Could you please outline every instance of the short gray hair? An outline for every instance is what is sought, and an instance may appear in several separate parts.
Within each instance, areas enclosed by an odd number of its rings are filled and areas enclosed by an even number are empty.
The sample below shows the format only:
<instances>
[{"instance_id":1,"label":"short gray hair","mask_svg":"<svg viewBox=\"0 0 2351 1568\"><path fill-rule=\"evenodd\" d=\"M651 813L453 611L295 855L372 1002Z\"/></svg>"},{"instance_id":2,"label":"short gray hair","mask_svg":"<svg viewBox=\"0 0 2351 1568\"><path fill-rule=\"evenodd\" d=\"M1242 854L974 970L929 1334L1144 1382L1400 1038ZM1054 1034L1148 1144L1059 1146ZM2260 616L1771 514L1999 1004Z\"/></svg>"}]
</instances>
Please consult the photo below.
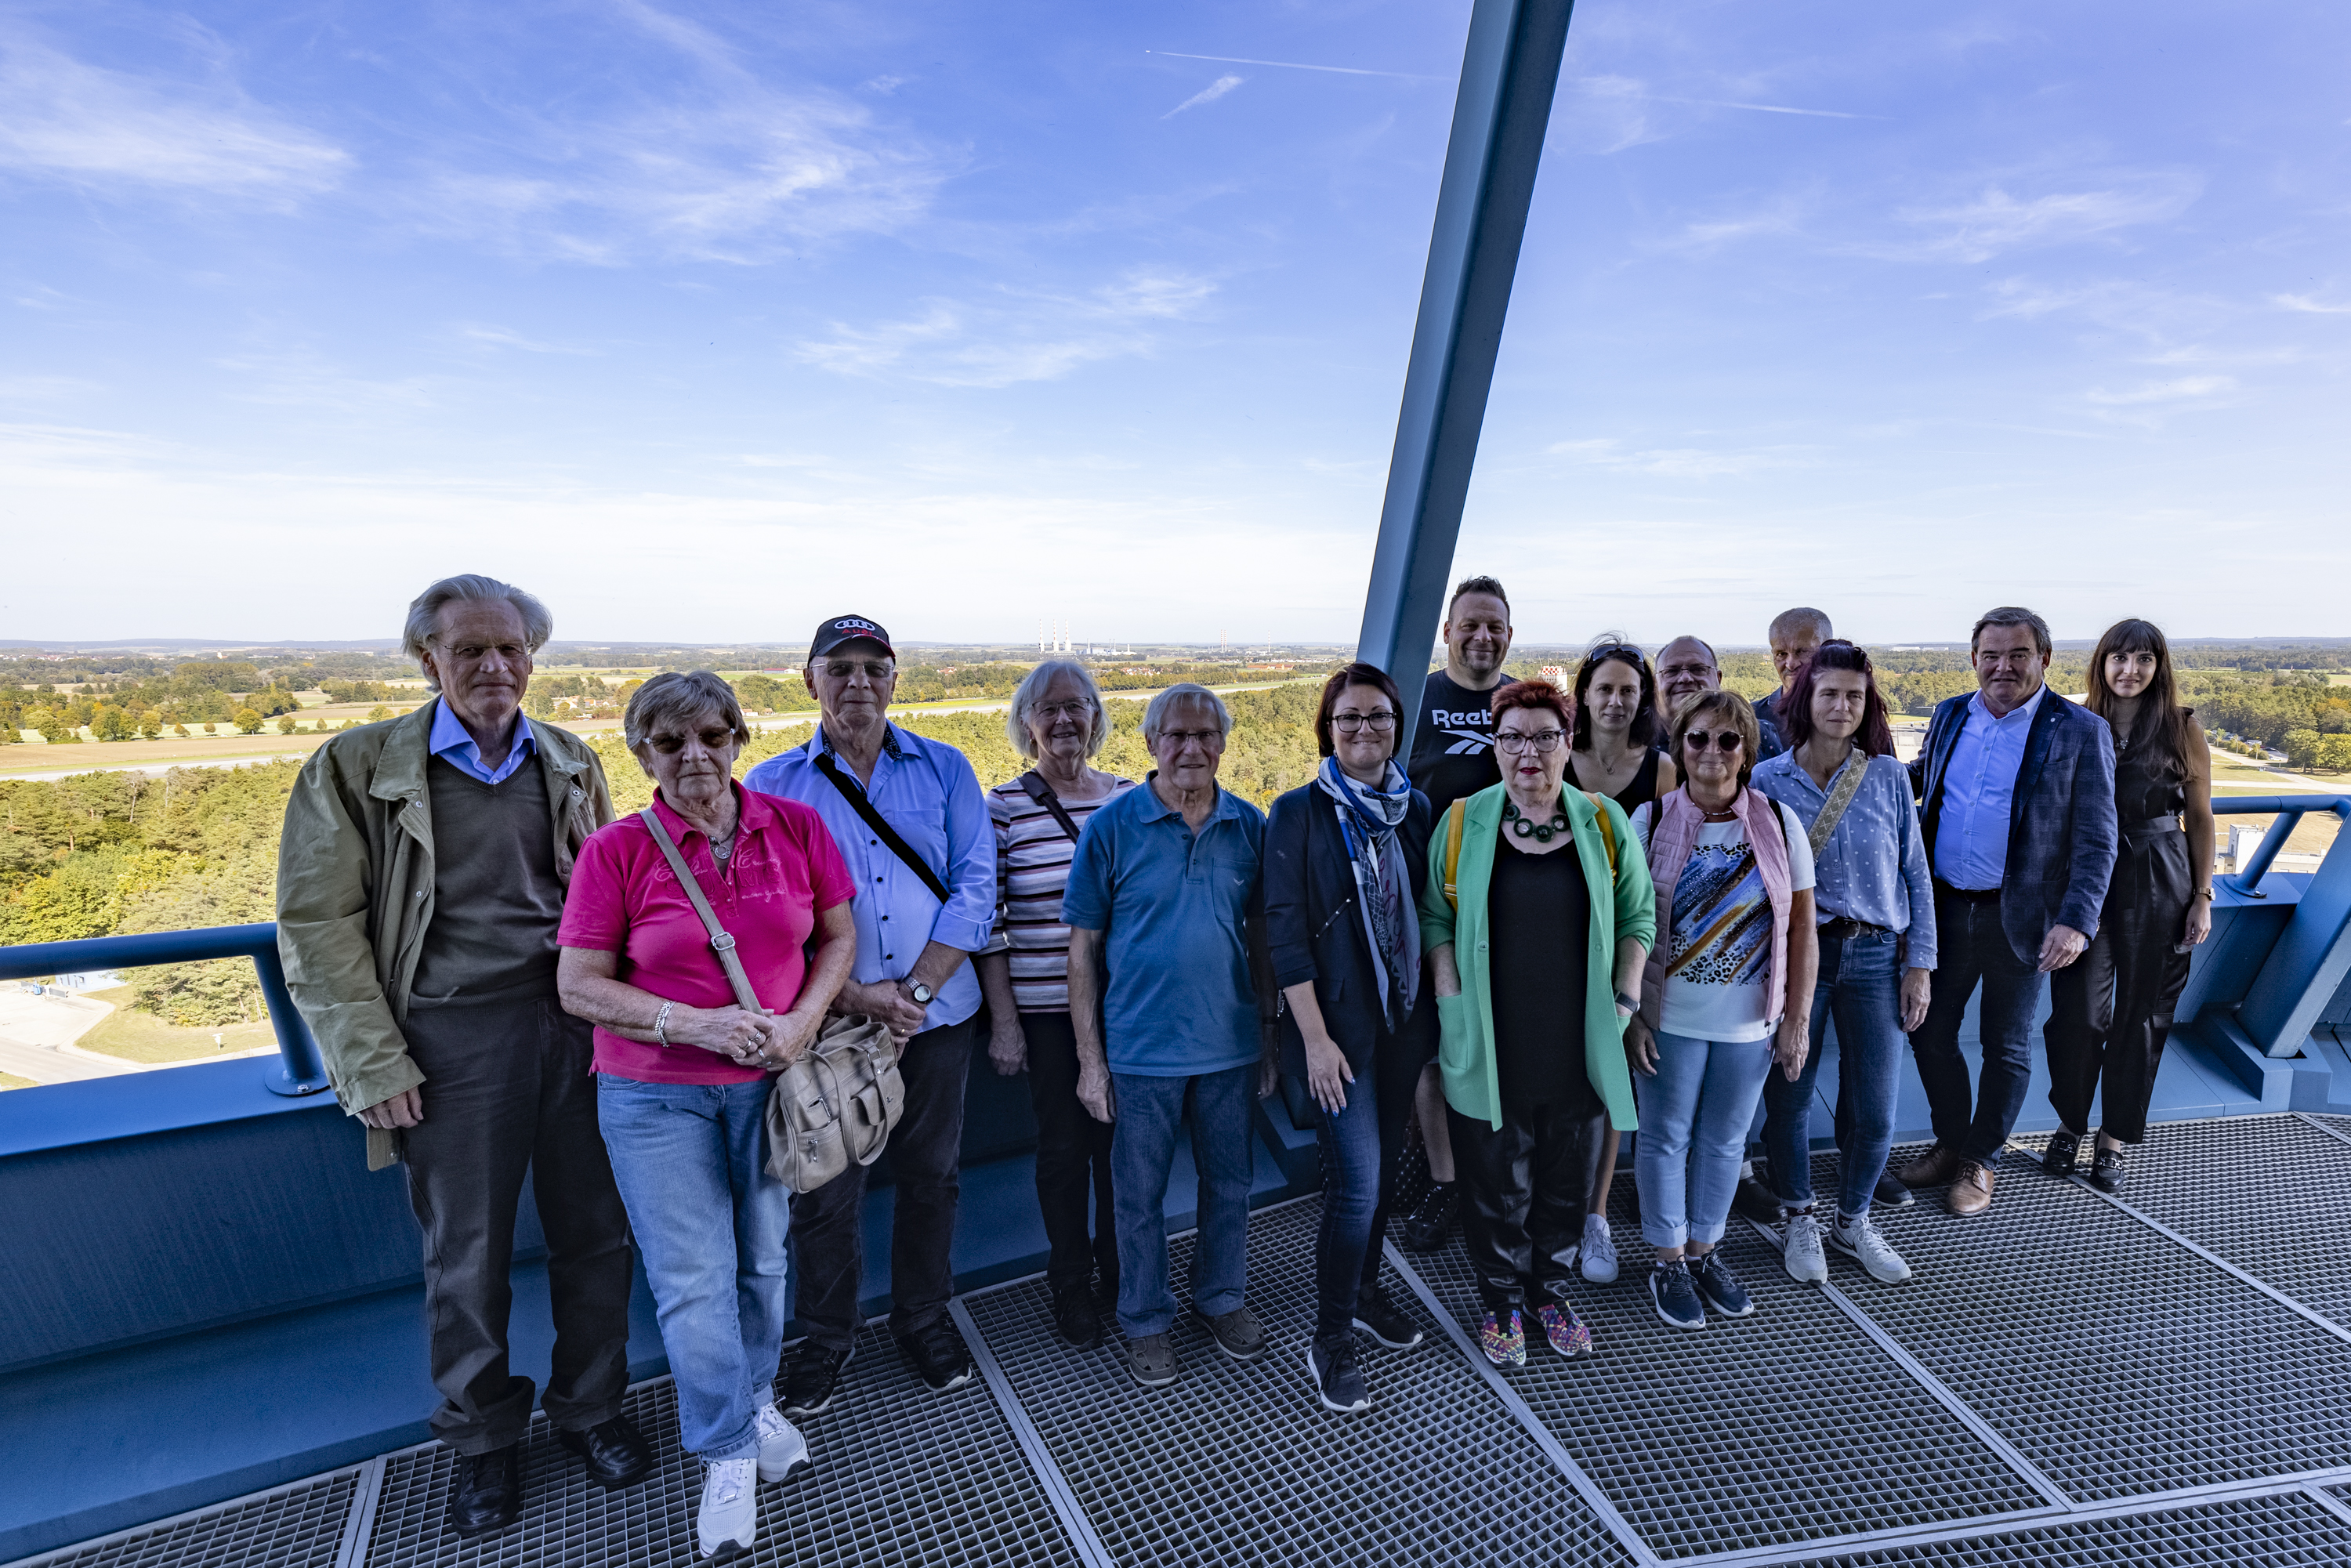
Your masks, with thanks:
<instances>
[{"instance_id":1,"label":"short gray hair","mask_svg":"<svg viewBox=\"0 0 2351 1568\"><path fill-rule=\"evenodd\" d=\"M423 658L438 631L438 616L450 602L503 601L514 606L523 621L527 647L535 654L552 634L551 612L536 596L506 582L481 574L463 574L440 580L411 601L402 632L402 651L422 666ZM439 688L427 670L427 687L437 692Z\"/></svg>"},{"instance_id":2,"label":"short gray hair","mask_svg":"<svg viewBox=\"0 0 2351 1568\"><path fill-rule=\"evenodd\" d=\"M2025 608L2017 606L2001 606L1989 611L1974 624L1970 638L1971 657L1980 641L1981 632L1989 626L2029 626L2032 631L2039 654L2045 660L2052 656L2053 643L2051 631L2043 617Z\"/></svg>"},{"instance_id":3,"label":"short gray hair","mask_svg":"<svg viewBox=\"0 0 2351 1568\"><path fill-rule=\"evenodd\" d=\"M1112 732L1112 725L1098 685L1088 667L1073 660L1059 659L1041 662L1022 679L1013 695L1006 719L1006 736L1018 755L1033 762L1040 753L1027 722L1051 681L1058 675L1067 675L1078 681L1093 707L1093 716L1087 749L1088 758L1097 755Z\"/></svg>"},{"instance_id":4,"label":"short gray hair","mask_svg":"<svg viewBox=\"0 0 2351 1568\"><path fill-rule=\"evenodd\" d=\"M1146 747L1156 740L1168 710L1178 704L1190 701L1202 701L1213 708L1220 735L1228 737L1231 726L1229 711L1219 695L1208 688L1196 683L1182 683L1162 690L1148 702L1143 720L1142 732Z\"/></svg>"},{"instance_id":5,"label":"short gray hair","mask_svg":"<svg viewBox=\"0 0 2351 1568\"><path fill-rule=\"evenodd\" d=\"M664 672L646 681L632 695L623 716L623 741L632 754L639 754L655 730L668 723L690 724L706 715L716 714L729 727L739 745L751 738L737 695L728 682L706 669L689 673Z\"/></svg>"},{"instance_id":6,"label":"short gray hair","mask_svg":"<svg viewBox=\"0 0 2351 1568\"><path fill-rule=\"evenodd\" d=\"M1812 607L1795 607L1782 612L1772 620L1767 632L1767 639L1777 640L1788 637L1803 629L1812 629L1817 641L1828 641L1834 635L1830 617L1824 612Z\"/></svg>"}]
</instances>

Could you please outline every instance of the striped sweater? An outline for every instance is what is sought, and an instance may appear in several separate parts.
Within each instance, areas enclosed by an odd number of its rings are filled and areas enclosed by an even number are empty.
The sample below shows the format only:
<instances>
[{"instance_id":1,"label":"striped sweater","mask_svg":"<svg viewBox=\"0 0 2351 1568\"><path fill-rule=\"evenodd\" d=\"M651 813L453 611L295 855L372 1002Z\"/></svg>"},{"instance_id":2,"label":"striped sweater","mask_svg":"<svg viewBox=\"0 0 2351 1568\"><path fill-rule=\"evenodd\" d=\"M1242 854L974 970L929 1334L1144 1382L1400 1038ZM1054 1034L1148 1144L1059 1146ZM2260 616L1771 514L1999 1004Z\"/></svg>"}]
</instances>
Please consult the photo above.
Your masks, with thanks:
<instances>
[{"instance_id":1,"label":"striped sweater","mask_svg":"<svg viewBox=\"0 0 2351 1568\"><path fill-rule=\"evenodd\" d=\"M1008 951L1014 993L1019 1012L1064 1012L1068 1009L1067 970L1069 931L1062 918L1063 896L1075 845L1049 810L1030 798L1016 779L989 790L987 803L997 838L999 909L996 945ZM1081 829L1094 811L1136 784L1122 777L1110 794L1091 801L1063 800L1063 807Z\"/></svg>"}]
</instances>

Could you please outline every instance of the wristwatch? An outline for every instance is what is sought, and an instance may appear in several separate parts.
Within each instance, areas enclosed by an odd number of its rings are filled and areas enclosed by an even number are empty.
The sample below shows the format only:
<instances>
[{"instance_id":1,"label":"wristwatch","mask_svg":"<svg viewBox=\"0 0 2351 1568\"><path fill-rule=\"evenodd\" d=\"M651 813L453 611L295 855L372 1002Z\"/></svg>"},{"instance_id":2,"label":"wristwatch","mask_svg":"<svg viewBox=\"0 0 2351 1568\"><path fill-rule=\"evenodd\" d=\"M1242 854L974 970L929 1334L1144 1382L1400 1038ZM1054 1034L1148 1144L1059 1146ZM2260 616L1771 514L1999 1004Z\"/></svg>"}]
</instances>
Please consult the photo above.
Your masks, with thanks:
<instances>
[{"instance_id":1,"label":"wristwatch","mask_svg":"<svg viewBox=\"0 0 2351 1568\"><path fill-rule=\"evenodd\" d=\"M909 985L909 996L918 1006L927 1006L932 1000L935 994L932 987L925 983L914 982Z\"/></svg>"},{"instance_id":2,"label":"wristwatch","mask_svg":"<svg viewBox=\"0 0 2351 1568\"><path fill-rule=\"evenodd\" d=\"M1636 998L1630 997L1621 990L1614 994L1615 1004L1625 1010L1629 1014L1639 1012L1639 1004Z\"/></svg>"}]
</instances>

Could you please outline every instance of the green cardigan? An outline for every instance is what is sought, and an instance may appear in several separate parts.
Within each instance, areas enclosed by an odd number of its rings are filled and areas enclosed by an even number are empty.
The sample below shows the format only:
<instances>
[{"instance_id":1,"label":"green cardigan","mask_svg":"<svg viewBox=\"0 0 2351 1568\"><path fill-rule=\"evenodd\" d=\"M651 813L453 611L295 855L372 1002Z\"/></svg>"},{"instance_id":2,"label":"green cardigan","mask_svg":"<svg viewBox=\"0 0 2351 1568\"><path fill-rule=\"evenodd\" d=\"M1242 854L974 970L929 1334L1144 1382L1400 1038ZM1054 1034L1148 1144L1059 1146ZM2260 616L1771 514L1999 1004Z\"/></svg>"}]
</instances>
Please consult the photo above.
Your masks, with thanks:
<instances>
[{"instance_id":1,"label":"green cardigan","mask_svg":"<svg viewBox=\"0 0 2351 1568\"><path fill-rule=\"evenodd\" d=\"M1424 951L1452 943L1462 986L1460 996L1437 999L1440 1026L1439 1061L1447 1100L1457 1112L1500 1128L1489 950L1488 896L1506 789L1498 784L1468 798L1458 875L1458 912L1444 897L1447 817L1439 815L1429 850L1429 873L1420 909ZM1562 789L1562 800L1592 898L1583 1001L1587 1070L1616 1130L1637 1129L1634 1093L1614 1001L1614 948L1620 936L1653 946L1656 928L1654 892L1645 856L1622 808L1604 796L1598 806L1581 789ZM1614 829L1617 850L1613 888L1598 816L1604 810Z\"/></svg>"}]
</instances>

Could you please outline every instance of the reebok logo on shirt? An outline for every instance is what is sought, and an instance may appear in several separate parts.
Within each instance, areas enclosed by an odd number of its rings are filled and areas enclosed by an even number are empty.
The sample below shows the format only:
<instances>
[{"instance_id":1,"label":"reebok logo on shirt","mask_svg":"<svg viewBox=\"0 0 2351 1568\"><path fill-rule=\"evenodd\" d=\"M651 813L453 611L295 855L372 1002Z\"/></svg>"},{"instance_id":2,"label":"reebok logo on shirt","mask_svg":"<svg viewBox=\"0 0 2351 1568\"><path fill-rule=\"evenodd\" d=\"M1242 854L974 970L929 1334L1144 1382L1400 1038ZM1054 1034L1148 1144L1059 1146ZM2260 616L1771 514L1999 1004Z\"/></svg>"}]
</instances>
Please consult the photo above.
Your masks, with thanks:
<instances>
[{"instance_id":1,"label":"reebok logo on shirt","mask_svg":"<svg viewBox=\"0 0 2351 1568\"><path fill-rule=\"evenodd\" d=\"M1426 722L1455 738L1454 743L1446 748L1446 756L1479 755L1490 747L1489 731L1492 722L1490 712L1483 710L1453 710L1433 707L1426 711Z\"/></svg>"}]
</instances>

